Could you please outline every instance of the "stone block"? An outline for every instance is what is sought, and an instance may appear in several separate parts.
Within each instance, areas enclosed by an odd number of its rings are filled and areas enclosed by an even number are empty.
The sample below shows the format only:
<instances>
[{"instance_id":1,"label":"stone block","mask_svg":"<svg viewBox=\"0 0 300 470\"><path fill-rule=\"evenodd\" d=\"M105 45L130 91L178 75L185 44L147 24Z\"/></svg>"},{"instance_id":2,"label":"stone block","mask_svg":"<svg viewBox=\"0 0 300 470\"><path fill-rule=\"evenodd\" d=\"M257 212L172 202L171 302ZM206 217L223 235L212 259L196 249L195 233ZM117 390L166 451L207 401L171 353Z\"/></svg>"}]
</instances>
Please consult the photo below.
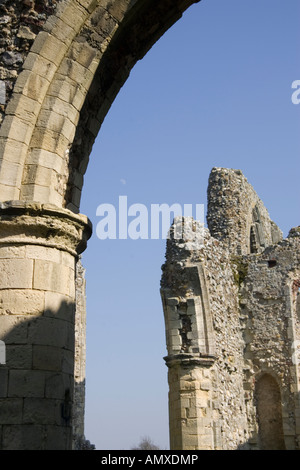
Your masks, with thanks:
<instances>
[{"instance_id":1,"label":"stone block","mask_svg":"<svg viewBox=\"0 0 300 470\"><path fill-rule=\"evenodd\" d=\"M74 29L74 25L82 25L88 14L88 12L85 6L86 5L82 6L78 2L74 3L75 2L71 2L66 5L62 10L57 12L56 16L62 20L68 25ZM93 3L92 9L96 8L95 7L95 4ZM82 0L80 3L82 4ZM90 4L90 2L87 3Z\"/></svg>"},{"instance_id":2,"label":"stone block","mask_svg":"<svg viewBox=\"0 0 300 470\"><path fill-rule=\"evenodd\" d=\"M3 450L44 450L44 440L45 430L44 426L24 425L4 425L3 428L2 435Z\"/></svg>"},{"instance_id":3,"label":"stone block","mask_svg":"<svg viewBox=\"0 0 300 470\"><path fill-rule=\"evenodd\" d=\"M8 382L8 368L4 367L5 366L0 366L0 398L3 398L7 396ZM0 422L1 424L1 419Z\"/></svg>"},{"instance_id":4,"label":"stone block","mask_svg":"<svg viewBox=\"0 0 300 470\"><path fill-rule=\"evenodd\" d=\"M42 149L46 151L51 153L55 153L59 156L64 154L65 150L68 146L69 142L67 138L60 134L55 134L54 132L47 129L41 129L43 130L38 130L33 134L32 139L31 146L38 148L42 147Z\"/></svg>"},{"instance_id":5,"label":"stone block","mask_svg":"<svg viewBox=\"0 0 300 470\"><path fill-rule=\"evenodd\" d=\"M49 94L54 97L57 97L69 103L72 103L72 106L78 111L80 111L85 99L85 94L77 87L76 83L67 76L62 78L56 78L51 85L51 89L49 90Z\"/></svg>"},{"instance_id":6,"label":"stone block","mask_svg":"<svg viewBox=\"0 0 300 470\"><path fill-rule=\"evenodd\" d=\"M19 187L21 182L20 177L21 168L19 163L10 162L3 159L1 163L2 165L2 170L0 180L0 184Z\"/></svg>"},{"instance_id":7,"label":"stone block","mask_svg":"<svg viewBox=\"0 0 300 470\"><path fill-rule=\"evenodd\" d=\"M41 149L33 149L30 154L30 164L35 165L40 165L46 168L52 169L56 171L56 172L60 174L62 170L63 162L63 161L62 157L57 154L56 153Z\"/></svg>"},{"instance_id":8,"label":"stone block","mask_svg":"<svg viewBox=\"0 0 300 470\"><path fill-rule=\"evenodd\" d=\"M76 23L71 26L69 25L64 21L56 16L50 16L47 21L44 28L45 31L49 32L61 41L65 42L69 44L73 38L73 37L76 32Z\"/></svg>"},{"instance_id":9,"label":"stone block","mask_svg":"<svg viewBox=\"0 0 300 470\"><path fill-rule=\"evenodd\" d=\"M43 313L45 304L44 300L45 294L41 291L36 291L29 289L22 290L18 289L14 289L13 291L9 290L0 290L0 315L38 315Z\"/></svg>"},{"instance_id":10,"label":"stone block","mask_svg":"<svg viewBox=\"0 0 300 470\"><path fill-rule=\"evenodd\" d=\"M191 406L186 410L187 418L191 418L193 419L198 417L198 411L196 407Z\"/></svg>"},{"instance_id":11,"label":"stone block","mask_svg":"<svg viewBox=\"0 0 300 470\"><path fill-rule=\"evenodd\" d=\"M60 264L49 261L36 260L34 273L33 284L34 289L38 289L48 291L56 292L68 295L70 291L70 269Z\"/></svg>"},{"instance_id":12,"label":"stone block","mask_svg":"<svg viewBox=\"0 0 300 470\"><path fill-rule=\"evenodd\" d=\"M47 77L49 81L56 69L55 64L50 61L46 59L40 55L33 52L30 52L27 56L25 61L23 65L23 69L37 74L41 77ZM41 98L38 94L35 98L36 102L42 102Z\"/></svg>"},{"instance_id":13,"label":"stone block","mask_svg":"<svg viewBox=\"0 0 300 470\"><path fill-rule=\"evenodd\" d=\"M199 438L197 434L191 434L185 433L184 436L183 441L184 439L184 444L185 448L197 449Z\"/></svg>"},{"instance_id":14,"label":"stone block","mask_svg":"<svg viewBox=\"0 0 300 470\"><path fill-rule=\"evenodd\" d=\"M68 60L64 60L60 67L59 72L62 76L67 77L76 83L76 80L78 83L78 76L80 78L81 91L85 90L87 92L89 88L93 78L93 73L91 71L75 61Z\"/></svg>"},{"instance_id":15,"label":"stone block","mask_svg":"<svg viewBox=\"0 0 300 470\"><path fill-rule=\"evenodd\" d=\"M23 142L13 140L9 140L5 139L5 141L2 137L3 140L0 139L1 154L3 150L3 155L9 155L9 161L12 163L17 163L22 165L26 157L28 149L28 146ZM8 201L10 199L0 198L4 201Z\"/></svg>"},{"instance_id":16,"label":"stone block","mask_svg":"<svg viewBox=\"0 0 300 470\"><path fill-rule=\"evenodd\" d=\"M8 397L44 397L45 387L45 373L41 371L35 370L10 370L9 376L8 393Z\"/></svg>"},{"instance_id":17,"label":"stone block","mask_svg":"<svg viewBox=\"0 0 300 470\"><path fill-rule=\"evenodd\" d=\"M61 415L61 401L52 399L42 398L24 398L23 417L23 424L33 424L37 425L41 424L60 425L62 420Z\"/></svg>"},{"instance_id":18,"label":"stone block","mask_svg":"<svg viewBox=\"0 0 300 470\"><path fill-rule=\"evenodd\" d=\"M27 245L26 248L26 258L33 259L38 259L46 261L50 261L59 264L61 263L61 251L57 249L50 247L52 248L36 245Z\"/></svg>"},{"instance_id":19,"label":"stone block","mask_svg":"<svg viewBox=\"0 0 300 470\"><path fill-rule=\"evenodd\" d=\"M59 426L55 426L47 425L47 432L45 444L45 450L65 450L71 448L71 428L66 426L65 427Z\"/></svg>"},{"instance_id":20,"label":"stone block","mask_svg":"<svg viewBox=\"0 0 300 470\"><path fill-rule=\"evenodd\" d=\"M32 350L32 365L33 369L48 371L55 371L60 372L62 369L62 360L63 352L62 348L59 348L51 346L37 345L33 345Z\"/></svg>"},{"instance_id":21,"label":"stone block","mask_svg":"<svg viewBox=\"0 0 300 470\"><path fill-rule=\"evenodd\" d=\"M76 128L75 129L75 124L66 117L58 113L51 110L42 110L39 115L38 121L37 123L37 127L42 129L47 128L48 132L53 132L57 134L62 134L66 139L70 139L74 136Z\"/></svg>"},{"instance_id":22,"label":"stone block","mask_svg":"<svg viewBox=\"0 0 300 470\"><path fill-rule=\"evenodd\" d=\"M201 390L206 391L212 390L211 389L211 382L208 380L202 380L200 386Z\"/></svg>"},{"instance_id":23,"label":"stone block","mask_svg":"<svg viewBox=\"0 0 300 470\"><path fill-rule=\"evenodd\" d=\"M32 260L20 259L9 259L5 260L1 259L0 262L0 270L1 274L0 285L0 289L6 289L10 288L15 289L28 289L32 288L33 262Z\"/></svg>"},{"instance_id":24,"label":"stone block","mask_svg":"<svg viewBox=\"0 0 300 470\"><path fill-rule=\"evenodd\" d=\"M61 262L64 266L68 267L73 271L75 271L75 259L73 255L67 252L63 251L61 251ZM72 272L71 274L73 274Z\"/></svg>"},{"instance_id":25,"label":"stone block","mask_svg":"<svg viewBox=\"0 0 300 470\"><path fill-rule=\"evenodd\" d=\"M45 100L44 104L43 105L45 109L45 110L49 110L54 112L61 116L68 117L69 120L74 123L77 123L78 119L78 111L73 105L72 101L66 101L66 99L62 99L58 97L50 96L48 96Z\"/></svg>"},{"instance_id":26,"label":"stone block","mask_svg":"<svg viewBox=\"0 0 300 470\"><path fill-rule=\"evenodd\" d=\"M25 71L21 72L15 85L15 93L21 93L30 98L36 100L41 103L47 90L49 86L48 76L44 75L42 76L38 74L28 70L23 70ZM19 138L18 141L25 142L25 140ZM26 142L27 144L30 142Z\"/></svg>"},{"instance_id":27,"label":"stone block","mask_svg":"<svg viewBox=\"0 0 300 470\"><path fill-rule=\"evenodd\" d=\"M0 320L0 339L5 342L6 345L11 344L23 344L27 343L28 333L28 322L26 321L28 317L24 316L18 317L20 316L6 315L1 315Z\"/></svg>"},{"instance_id":28,"label":"stone block","mask_svg":"<svg viewBox=\"0 0 300 470\"><path fill-rule=\"evenodd\" d=\"M75 302L68 297L62 294L58 294L54 292L45 292L45 316L58 318L69 321L69 322L74 323L75 315Z\"/></svg>"},{"instance_id":29,"label":"stone block","mask_svg":"<svg viewBox=\"0 0 300 470\"><path fill-rule=\"evenodd\" d=\"M110 14L119 21L121 21L128 7L128 3L127 2L123 0L124 1L116 3L114 2L110 2L108 5L108 10L109 14Z\"/></svg>"},{"instance_id":30,"label":"stone block","mask_svg":"<svg viewBox=\"0 0 300 470\"><path fill-rule=\"evenodd\" d=\"M25 258L25 246L4 246L0 247L0 259L6 259L17 258L21 259Z\"/></svg>"},{"instance_id":31,"label":"stone block","mask_svg":"<svg viewBox=\"0 0 300 470\"><path fill-rule=\"evenodd\" d=\"M15 186L10 186L5 184L1 184L0 182L0 187L1 197L3 201L15 200L19 199L19 193L20 195L19 188Z\"/></svg>"},{"instance_id":32,"label":"stone block","mask_svg":"<svg viewBox=\"0 0 300 470\"><path fill-rule=\"evenodd\" d=\"M180 380L180 389L183 391L188 391L188 390L192 391L196 390L197 384L195 382L191 381L184 380Z\"/></svg>"},{"instance_id":33,"label":"stone block","mask_svg":"<svg viewBox=\"0 0 300 470\"><path fill-rule=\"evenodd\" d=\"M52 174L53 170L44 167L40 165L39 166L35 165L26 165L25 164L22 184L26 185L29 184L35 184L43 186L51 186L52 180L54 179Z\"/></svg>"},{"instance_id":34,"label":"stone block","mask_svg":"<svg viewBox=\"0 0 300 470\"><path fill-rule=\"evenodd\" d=\"M174 346L181 346L182 344L182 339L180 335L179 336L178 331L177 329L177 334L173 336L171 336L171 344L172 348Z\"/></svg>"},{"instance_id":35,"label":"stone block","mask_svg":"<svg viewBox=\"0 0 300 470\"><path fill-rule=\"evenodd\" d=\"M105 37L105 38L112 37L116 27L117 26L117 22L115 18L106 11L106 9L99 7L101 8L95 9L94 14L91 15L91 23L95 28L95 35L98 35L99 33Z\"/></svg>"},{"instance_id":36,"label":"stone block","mask_svg":"<svg viewBox=\"0 0 300 470\"><path fill-rule=\"evenodd\" d=\"M35 120L38 114L39 110L39 104L37 100L28 97L20 94L15 94L17 95L13 95L13 99L9 103L6 110L7 114L15 115L24 121L30 123Z\"/></svg>"},{"instance_id":37,"label":"stone block","mask_svg":"<svg viewBox=\"0 0 300 470\"><path fill-rule=\"evenodd\" d=\"M74 351L74 325L66 321L61 320L56 318L46 317L33 319L28 326L28 341L30 344L37 345L53 346L59 348L64 348L69 350Z\"/></svg>"},{"instance_id":38,"label":"stone block","mask_svg":"<svg viewBox=\"0 0 300 470\"><path fill-rule=\"evenodd\" d=\"M28 145L30 141L31 136L33 129L33 125L25 122L25 121L18 117L8 115L4 121L1 127L0 136L4 136L8 138Z\"/></svg>"},{"instance_id":39,"label":"stone block","mask_svg":"<svg viewBox=\"0 0 300 470\"><path fill-rule=\"evenodd\" d=\"M180 402L180 406L183 408L189 408L190 404L190 399L188 398L181 398Z\"/></svg>"},{"instance_id":40,"label":"stone block","mask_svg":"<svg viewBox=\"0 0 300 470\"><path fill-rule=\"evenodd\" d=\"M42 30L37 37L31 49L31 53L35 53L58 66L66 52L67 47L65 43L63 43L58 39L52 35Z\"/></svg>"},{"instance_id":41,"label":"stone block","mask_svg":"<svg viewBox=\"0 0 300 470\"><path fill-rule=\"evenodd\" d=\"M66 390L71 389L71 384L72 378L69 374L60 373L62 374L46 372L45 393L45 397L48 398L58 399L63 400L65 395Z\"/></svg>"},{"instance_id":42,"label":"stone block","mask_svg":"<svg viewBox=\"0 0 300 470\"><path fill-rule=\"evenodd\" d=\"M32 346L27 344L19 345L9 345L9 343L6 347L6 360L7 364L10 369L31 369L32 365Z\"/></svg>"},{"instance_id":43,"label":"stone block","mask_svg":"<svg viewBox=\"0 0 300 470\"><path fill-rule=\"evenodd\" d=\"M50 188L47 186L42 186L35 184L25 184L27 185L22 185L21 192L21 197L25 199L26 200L33 200L33 201L37 200L43 203L45 203L52 202L50 196Z\"/></svg>"},{"instance_id":44,"label":"stone block","mask_svg":"<svg viewBox=\"0 0 300 470\"><path fill-rule=\"evenodd\" d=\"M0 422L2 425L9 424L21 424L22 422L23 402L23 398L0 398Z\"/></svg>"}]
</instances>

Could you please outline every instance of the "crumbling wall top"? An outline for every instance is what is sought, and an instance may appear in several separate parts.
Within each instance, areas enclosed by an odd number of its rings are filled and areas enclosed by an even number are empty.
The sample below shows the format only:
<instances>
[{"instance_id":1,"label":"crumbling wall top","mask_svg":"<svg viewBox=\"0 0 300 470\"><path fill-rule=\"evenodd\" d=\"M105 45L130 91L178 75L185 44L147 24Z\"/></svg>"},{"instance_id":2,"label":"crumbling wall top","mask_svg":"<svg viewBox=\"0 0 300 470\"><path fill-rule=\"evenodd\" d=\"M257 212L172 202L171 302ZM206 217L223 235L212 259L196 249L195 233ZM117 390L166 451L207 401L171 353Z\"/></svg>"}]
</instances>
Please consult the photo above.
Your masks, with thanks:
<instances>
[{"instance_id":1,"label":"crumbling wall top","mask_svg":"<svg viewBox=\"0 0 300 470\"><path fill-rule=\"evenodd\" d=\"M209 179L208 192L208 202L207 221L210 232L213 237L224 242L233 254L242 255L253 253L260 253L268 246L278 243L282 238L282 232L270 218L269 213L253 188L240 170L221 168L215 168L212 169Z\"/></svg>"}]
</instances>

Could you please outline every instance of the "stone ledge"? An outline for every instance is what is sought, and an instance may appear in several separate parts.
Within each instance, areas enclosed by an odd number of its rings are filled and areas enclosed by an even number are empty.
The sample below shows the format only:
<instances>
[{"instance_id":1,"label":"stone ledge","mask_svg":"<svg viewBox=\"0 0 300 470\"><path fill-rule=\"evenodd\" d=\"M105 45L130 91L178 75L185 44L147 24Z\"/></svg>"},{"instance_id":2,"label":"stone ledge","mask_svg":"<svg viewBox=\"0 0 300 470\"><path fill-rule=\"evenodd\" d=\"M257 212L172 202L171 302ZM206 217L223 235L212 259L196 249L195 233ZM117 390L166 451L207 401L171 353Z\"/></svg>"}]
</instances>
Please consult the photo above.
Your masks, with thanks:
<instances>
[{"instance_id":1,"label":"stone ledge","mask_svg":"<svg viewBox=\"0 0 300 470\"><path fill-rule=\"evenodd\" d=\"M85 250L87 242L92 233L92 225L89 219L85 215L79 214L75 214L67 209L60 208L54 205L20 201L9 201L0 203L0 245L40 245L55 248L66 251L75 256L81 253Z\"/></svg>"},{"instance_id":2,"label":"stone ledge","mask_svg":"<svg viewBox=\"0 0 300 470\"><path fill-rule=\"evenodd\" d=\"M207 367L211 367L216 361L217 357L213 355L202 355L182 354L175 354L177 355L172 355L164 357L167 367L172 367L176 365L185 366L195 366L195 365Z\"/></svg>"}]
</instances>

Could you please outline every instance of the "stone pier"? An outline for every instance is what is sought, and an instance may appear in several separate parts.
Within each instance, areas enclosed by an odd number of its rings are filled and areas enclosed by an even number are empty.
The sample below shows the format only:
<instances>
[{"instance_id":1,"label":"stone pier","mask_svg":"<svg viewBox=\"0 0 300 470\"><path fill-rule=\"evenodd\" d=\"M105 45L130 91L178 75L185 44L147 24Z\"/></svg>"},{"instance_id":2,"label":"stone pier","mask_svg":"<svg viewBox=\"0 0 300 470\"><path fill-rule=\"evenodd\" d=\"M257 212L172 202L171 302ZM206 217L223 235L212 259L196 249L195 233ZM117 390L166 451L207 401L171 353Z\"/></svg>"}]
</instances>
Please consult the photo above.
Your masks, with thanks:
<instances>
[{"instance_id":1,"label":"stone pier","mask_svg":"<svg viewBox=\"0 0 300 470\"><path fill-rule=\"evenodd\" d=\"M91 227L86 217L49 205L16 202L1 203L0 212L0 339L6 344L6 364L0 366L0 433L3 450L8 449L23 450L72 449L72 422L74 387L75 313L75 270L78 254L85 248L87 239L91 233Z\"/></svg>"}]
</instances>

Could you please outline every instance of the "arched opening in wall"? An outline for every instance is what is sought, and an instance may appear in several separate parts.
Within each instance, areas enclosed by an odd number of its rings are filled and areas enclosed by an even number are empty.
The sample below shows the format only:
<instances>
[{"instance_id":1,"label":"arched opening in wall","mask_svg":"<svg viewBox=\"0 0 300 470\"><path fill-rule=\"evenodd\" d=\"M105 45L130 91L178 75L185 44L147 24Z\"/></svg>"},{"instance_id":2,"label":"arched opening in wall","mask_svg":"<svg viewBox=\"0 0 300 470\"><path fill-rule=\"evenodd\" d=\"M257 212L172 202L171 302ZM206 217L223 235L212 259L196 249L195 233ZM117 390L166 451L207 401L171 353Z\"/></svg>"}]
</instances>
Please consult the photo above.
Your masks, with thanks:
<instances>
[{"instance_id":1,"label":"arched opening in wall","mask_svg":"<svg viewBox=\"0 0 300 470\"><path fill-rule=\"evenodd\" d=\"M255 226L252 225L250 229L250 253L253 254L258 252L257 242Z\"/></svg>"},{"instance_id":2,"label":"arched opening in wall","mask_svg":"<svg viewBox=\"0 0 300 470\"><path fill-rule=\"evenodd\" d=\"M162 358L165 354L165 336L159 286L165 251L165 239L151 240L151 204L206 203L207 180L212 166L240 168L250 180L264 188L269 166L273 172L286 141L281 141L282 114L272 113L274 96L278 96L281 85L277 80L279 64L290 54L290 45L295 43L289 35L285 36L286 48L278 38L278 29L284 16L290 19L283 4L276 12L276 21L269 22L270 2L264 6L259 17L253 3L222 1L202 2L188 10L182 19L166 33L141 62L137 63L104 122L93 150L86 176L80 211L89 216L94 226L94 234L83 257L87 280L87 368L86 437L100 449L117 449L136 444L140 436L147 434L162 448L168 448L167 371ZM97 236L97 225L101 219L96 210L103 203L112 204L116 211L118 225L121 208L119 196L127 196L127 213L132 204L141 203L148 209L149 239L120 239L118 229L116 239L100 240ZM272 184L267 191L274 196L275 209L277 192ZM292 123L286 130L292 143L294 136ZM217 95L221 75L223 92ZM269 86L262 86L262 75ZM259 164L263 158L266 172ZM128 225L135 218L128 216ZM266 25L272 29L266 34ZM275 79L269 82L270 73ZM261 2L255 5L261 9Z\"/></svg>"},{"instance_id":3,"label":"arched opening in wall","mask_svg":"<svg viewBox=\"0 0 300 470\"><path fill-rule=\"evenodd\" d=\"M283 431L282 414L281 393L278 385L275 379L269 374L264 374L257 380L255 390L255 396L257 417L258 429L258 441L259 449L264 450L285 450L285 444Z\"/></svg>"},{"instance_id":4,"label":"arched opening in wall","mask_svg":"<svg viewBox=\"0 0 300 470\"><path fill-rule=\"evenodd\" d=\"M252 223L250 229L250 254L254 254L259 252L263 249L265 245L264 234L261 217L260 211L257 205L252 209Z\"/></svg>"}]
</instances>

